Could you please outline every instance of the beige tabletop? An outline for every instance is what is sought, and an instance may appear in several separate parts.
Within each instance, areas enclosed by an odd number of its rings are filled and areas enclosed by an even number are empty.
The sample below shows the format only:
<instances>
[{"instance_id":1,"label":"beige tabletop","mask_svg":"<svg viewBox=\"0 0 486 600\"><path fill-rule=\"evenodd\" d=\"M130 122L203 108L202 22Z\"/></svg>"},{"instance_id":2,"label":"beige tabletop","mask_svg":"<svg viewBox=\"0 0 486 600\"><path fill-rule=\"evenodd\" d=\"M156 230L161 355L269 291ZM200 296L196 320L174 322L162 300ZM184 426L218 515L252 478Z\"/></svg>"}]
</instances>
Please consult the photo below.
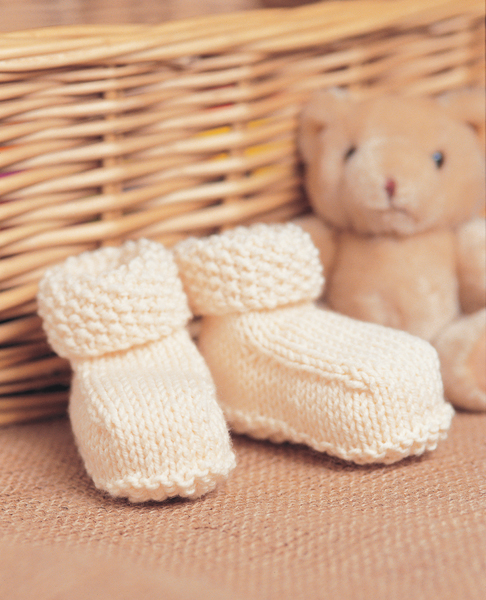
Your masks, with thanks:
<instances>
[{"instance_id":1,"label":"beige tabletop","mask_svg":"<svg viewBox=\"0 0 486 600\"><path fill-rule=\"evenodd\" d=\"M238 466L226 484L200 500L135 505L110 498L97 491L86 474L74 444L68 420L64 418L33 424L12 426L0 430L0 597L8 599L176 598L196 600L200 598L268 600L483 600L486 582L486 414L457 414L448 439L434 452L389 466L356 467L300 446L278 445L234 436Z\"/></svg>"}]
</instances>

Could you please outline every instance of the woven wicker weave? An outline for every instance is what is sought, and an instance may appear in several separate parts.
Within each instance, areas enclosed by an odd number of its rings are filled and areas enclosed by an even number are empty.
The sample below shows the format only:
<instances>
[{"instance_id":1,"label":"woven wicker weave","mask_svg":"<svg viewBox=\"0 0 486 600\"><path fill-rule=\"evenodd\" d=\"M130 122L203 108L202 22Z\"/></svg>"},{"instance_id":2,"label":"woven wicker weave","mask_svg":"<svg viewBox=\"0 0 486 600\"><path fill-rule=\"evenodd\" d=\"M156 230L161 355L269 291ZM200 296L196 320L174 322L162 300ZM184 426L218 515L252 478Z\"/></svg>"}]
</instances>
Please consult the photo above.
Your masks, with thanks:
<instances>
[{"instance_id":1,"label":"woven wicker weave","mask_svg":"<svg viewBox=\"0 0 486 600\"><path fill-rule=\"evenodd\" d=\"M362 97L391 91L431 95L460 87L484 85L484 0L341 0L309 5L295 9L273 9L167 23L159 26L75 27L51 28L0 35L0 423L10 423L64 412L70 375L67 363L50 352L36 314L35 298L38 280L47 266L81 251L135 237L149 237L169 245L190 234L202 235L242 222L289 219L305 209L295 145L295 129L300 108L313 89L343 85Z\"/></svg>"}]
</instances>

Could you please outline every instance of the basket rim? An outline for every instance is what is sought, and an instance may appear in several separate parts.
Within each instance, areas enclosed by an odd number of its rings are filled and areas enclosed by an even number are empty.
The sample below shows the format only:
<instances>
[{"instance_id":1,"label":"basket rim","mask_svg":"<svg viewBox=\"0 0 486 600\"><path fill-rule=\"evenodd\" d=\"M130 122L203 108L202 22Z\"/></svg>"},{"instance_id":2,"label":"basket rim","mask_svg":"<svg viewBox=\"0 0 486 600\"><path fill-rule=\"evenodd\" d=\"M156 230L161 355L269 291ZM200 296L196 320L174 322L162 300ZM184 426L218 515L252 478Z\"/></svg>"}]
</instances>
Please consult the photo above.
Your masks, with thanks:
<instances>
[{"instance_id":1,"label":"basket rim","mask_svg":"<svg viewBox=\"0 0 486 600\"><path fill-rule=\"evenodd\" d=\"M353 37L400 24L408 25L430 23L431 17L448 19L467 14L481 16L486 13L483 0L422 0L332 0L295 7L259 9L170 21L159 24L111 25L81 25L55 26L4 33L0 33L0 72L23 72L48 68L57 68L130 55L132 60L136 54L137 60L167 60L178 57L183 53L215 53L242 45L255 52L292 50L291 35L298 36L298 46L335 41L345 36ZM242 22L242 12L246 16Z\"/></svg>"}]
</instances>

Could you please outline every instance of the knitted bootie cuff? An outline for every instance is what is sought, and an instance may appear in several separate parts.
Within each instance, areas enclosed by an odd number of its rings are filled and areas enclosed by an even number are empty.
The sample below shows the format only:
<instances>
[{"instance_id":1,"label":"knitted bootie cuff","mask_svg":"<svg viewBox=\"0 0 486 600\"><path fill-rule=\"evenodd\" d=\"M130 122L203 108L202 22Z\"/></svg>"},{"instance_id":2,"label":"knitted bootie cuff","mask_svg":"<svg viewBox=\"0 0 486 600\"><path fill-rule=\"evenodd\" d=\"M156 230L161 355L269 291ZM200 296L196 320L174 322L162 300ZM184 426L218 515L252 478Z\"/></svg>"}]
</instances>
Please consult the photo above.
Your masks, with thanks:
<instances>
[{"instance_id":1,"label":"knitted bootie cuff","mask_svg":"<svg viewBox=\"0 0 486 600\"><path fill-rule=\"evenodd\" d=\"M107 247L70 258L48 270L39 285L38 308L50 344L59 355L70 359L100 356L107 353L126 349L162 338L187 323L190 313L177 269L171 253L160 244L144 239L129 241L120 247Z\"/></svg>"},{"instance_id":2,"label":"knitted bootie cuff","mask_svg":"<svg viewBox=\"0 0 486 600\"><path fill-rule=\"evenodd\" d=\"M248 227L238 227L221 234L200 239L190 238L177 244L173 251L192 312L197 315L218 315L255 310L270 309L300 302L314 300L320 296L324 282L318 252L307 233L293 223L271 225L259 224Z\"/></svg>"}]
</instances>

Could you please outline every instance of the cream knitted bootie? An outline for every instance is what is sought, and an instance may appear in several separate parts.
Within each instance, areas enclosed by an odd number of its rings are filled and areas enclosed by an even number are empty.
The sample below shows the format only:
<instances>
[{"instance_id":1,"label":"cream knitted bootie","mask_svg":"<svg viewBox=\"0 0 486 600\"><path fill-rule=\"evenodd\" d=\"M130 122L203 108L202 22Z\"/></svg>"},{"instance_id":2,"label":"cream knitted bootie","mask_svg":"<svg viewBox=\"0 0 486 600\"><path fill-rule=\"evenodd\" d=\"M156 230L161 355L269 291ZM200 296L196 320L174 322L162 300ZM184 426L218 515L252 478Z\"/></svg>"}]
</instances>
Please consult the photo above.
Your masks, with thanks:
<instances>
[{"instance_id":1,"label":"cream knitted bootie","mask_svg":"<svg viewBox=\"0 0 486 600\"><path fill-rule=\"evenodd\" d=\"M390 463L434 448L449 428L453 411L444 399L437 354L431 345L406 333L359 321L316 307L313 302L321 293L323 282L318 254L308 235L294 224L242 227L203 239L190 238L174 247L174 255L194 314L203 315L199 347L211 370L224 413L234 430L258 438L307 444L314 449L357 463Z\"/></svg>"},{"instance_id":2,"label":"cream knitted bootie","mask_svg":"<svg viewBox=\"0 0 486 600\"><path fill-rule=\"evenodd\" d=\"M234 458L224 417L216 402L214 386L209 370L185 328L190 313L172 255L160 244L146 240L126 242L122 247L108 247L84 253L48 270L40 283L38 295L38 308L50 343L58 354L71 360L73 375L69 411L74 435L87 470L97 487L116 497L125 497L132 501L163 500L170 496L197 497L214 488L219 481L225 479L234 466Z\"/></svg>"}]
</instances>

